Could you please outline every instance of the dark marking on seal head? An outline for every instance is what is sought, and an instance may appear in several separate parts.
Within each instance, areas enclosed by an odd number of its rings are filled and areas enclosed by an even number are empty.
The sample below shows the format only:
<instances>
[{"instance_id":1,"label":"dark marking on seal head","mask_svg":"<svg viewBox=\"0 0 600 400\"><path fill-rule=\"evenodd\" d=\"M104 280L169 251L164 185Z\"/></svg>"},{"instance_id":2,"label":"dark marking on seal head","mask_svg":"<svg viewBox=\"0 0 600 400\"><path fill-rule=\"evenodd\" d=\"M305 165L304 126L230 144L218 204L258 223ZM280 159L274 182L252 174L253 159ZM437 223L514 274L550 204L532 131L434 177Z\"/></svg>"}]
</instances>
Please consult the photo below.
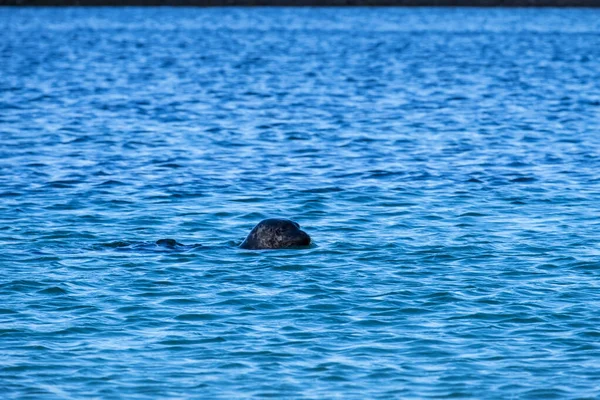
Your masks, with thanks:
<instances>
[{"instance_id":1,"label":"dark marking on seal head","mask_svg":"<svg viewBox=\"0 0 600 400\"><path fill-rule=\"evenodd\" d=\"M277 249L294 247L307 246L311 243L311 238L307 233L299 229L299 224L293 221L285 219L265 219L256 225L249 234L240 247L244 249L256 250L261 249Z\"/></svg>"}]
</instances>

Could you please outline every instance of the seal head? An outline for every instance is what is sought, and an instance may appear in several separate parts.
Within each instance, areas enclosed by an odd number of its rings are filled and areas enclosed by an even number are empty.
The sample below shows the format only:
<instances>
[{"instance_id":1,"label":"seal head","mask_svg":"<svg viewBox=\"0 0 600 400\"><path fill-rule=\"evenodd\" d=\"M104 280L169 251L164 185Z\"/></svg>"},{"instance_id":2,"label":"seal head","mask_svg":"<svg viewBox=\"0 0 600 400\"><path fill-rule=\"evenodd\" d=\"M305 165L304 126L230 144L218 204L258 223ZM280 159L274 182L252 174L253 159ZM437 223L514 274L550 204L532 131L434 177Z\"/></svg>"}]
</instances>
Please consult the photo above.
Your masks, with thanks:
<instances>
[{"instance_id":1,"label":"seal head","mask_svg":"<svg viewBox=\"0 0 600 400\"><path fill-rule=\"evenodd\" d=\"M244 249L256 250L263 249L278 249L294 247L307 246L311 243L311 238L307 233L301 230L299 224L293 221L285 219L265 219L256 225L249 234L240 247Z\"/></svg>"}]
</instances>

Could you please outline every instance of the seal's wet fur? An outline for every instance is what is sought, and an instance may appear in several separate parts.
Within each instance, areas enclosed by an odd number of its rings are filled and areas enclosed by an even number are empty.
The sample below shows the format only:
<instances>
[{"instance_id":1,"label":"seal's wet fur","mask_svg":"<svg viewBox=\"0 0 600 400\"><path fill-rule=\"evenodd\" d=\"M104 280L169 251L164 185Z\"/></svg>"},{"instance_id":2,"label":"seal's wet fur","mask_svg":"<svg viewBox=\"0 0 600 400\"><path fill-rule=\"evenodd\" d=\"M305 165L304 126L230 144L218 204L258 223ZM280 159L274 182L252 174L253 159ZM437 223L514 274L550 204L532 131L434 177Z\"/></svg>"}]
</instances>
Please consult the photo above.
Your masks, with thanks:
<instances>
[{"instance_id":1,"label":"seal's wet fur","mask_svg":"<svg viewBox=\"0 0 600 400\"><path fill-rule=\"evenodd\" d=\"M241 248L254 250L265 249L277 249L295 247L308 246L311 242L310 236L305 232L301 230L299 224L293 221L285 219L265 219L255 226L244 241L240 246Z\"/></svg>"}]
</instances>

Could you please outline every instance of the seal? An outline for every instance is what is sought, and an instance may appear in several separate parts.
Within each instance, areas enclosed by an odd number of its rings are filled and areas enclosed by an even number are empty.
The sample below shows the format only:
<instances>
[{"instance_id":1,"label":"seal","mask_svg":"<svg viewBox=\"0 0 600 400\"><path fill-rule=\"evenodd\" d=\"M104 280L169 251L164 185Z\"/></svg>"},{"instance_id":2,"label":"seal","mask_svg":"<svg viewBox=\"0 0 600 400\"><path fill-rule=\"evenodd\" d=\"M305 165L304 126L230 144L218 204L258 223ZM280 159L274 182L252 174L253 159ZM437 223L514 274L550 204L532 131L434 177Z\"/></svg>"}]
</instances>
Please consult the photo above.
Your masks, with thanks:
<instances>
[{"instance_id":1,"label":"seal","mask_svg":"<svg viewBox=\"0 0 600 400\"><path fill-rule=\"evenodd\" d=\"M179 246L186 246L178 242L174 239L161 239L155 242L156 245L168 248L175 248Z\"/></svg>"},{"instance_id":2,"label":"seal","mask_svg":"<svg viewBox=\"0 0 600 400\"><path fill-rule=\"evenodd\" d=\"M239 248L252 250L269 249L278 249L294 247L308 246L311 242L310 236L305 232L300 229L300 225L293 221L285 219L265 219L257 224L251 231Z\"/></svg>"}]
</instances>

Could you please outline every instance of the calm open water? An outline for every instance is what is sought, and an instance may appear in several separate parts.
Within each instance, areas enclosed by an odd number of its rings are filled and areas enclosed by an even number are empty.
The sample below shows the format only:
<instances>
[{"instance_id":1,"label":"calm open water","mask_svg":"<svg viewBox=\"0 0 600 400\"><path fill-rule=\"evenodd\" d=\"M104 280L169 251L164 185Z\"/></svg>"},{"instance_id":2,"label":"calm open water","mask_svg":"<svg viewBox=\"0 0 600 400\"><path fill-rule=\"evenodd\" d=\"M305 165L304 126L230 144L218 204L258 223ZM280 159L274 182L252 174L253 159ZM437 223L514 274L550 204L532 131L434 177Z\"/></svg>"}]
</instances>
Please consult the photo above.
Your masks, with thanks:
<instances>
[{"instance_id":1,"label":"calm open water","mask_svg":"<svg viewBox=\"0 0 600 400\"><path fill-rule=\"evenodd\" d=\"M600 10L373 9L0 9L0 384L3 398L291 398L598 398L600 394ZM296 219L315 241L309 250L246 251L237 248L254 224L266 217ZM173 251L153 245L161 237L203 246Z\"/></svg>"}]
</instances>

